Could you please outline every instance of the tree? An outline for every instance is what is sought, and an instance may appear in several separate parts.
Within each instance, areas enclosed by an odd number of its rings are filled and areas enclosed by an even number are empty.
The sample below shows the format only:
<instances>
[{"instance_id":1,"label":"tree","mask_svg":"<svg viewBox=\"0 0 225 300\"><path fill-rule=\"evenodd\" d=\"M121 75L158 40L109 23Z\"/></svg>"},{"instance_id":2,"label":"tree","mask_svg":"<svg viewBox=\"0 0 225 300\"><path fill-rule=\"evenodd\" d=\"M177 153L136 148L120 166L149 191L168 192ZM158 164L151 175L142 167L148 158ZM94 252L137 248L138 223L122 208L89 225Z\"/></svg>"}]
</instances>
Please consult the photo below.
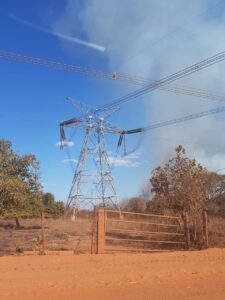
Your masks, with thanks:
<instances>
[{"instance_id":1,"label":"tree","mask_svg":"<svg viewBox=\"0 0 225 300\"><path fill-rule=\"evenodd\" d=\"M41 189L39 171L39 164L36 159L34 155L20 155L12 150L12 146L11 142L4 140L0 140L0 214L3 215L17 216L28 215L35 215L39 213L39 209L41 205Z\"/></svg>"},{"instance_id":2,"label":"tree","mask_svg":"<svg viewBox=\"0 0 225 300\"><path fill-rule=\"evenodd\" d=\"M43 197L43 201L44 205L49 205L54 204L55 200L55 198L53 194L48 192L44 194Z\"/></svg>"},{"instance_id":3,"label":"tree","mask_svg":"<svg viewBox=\"0 0 225 300\"><path fill-rule=\"evenodd\" d=\"M221 175L214 172L210 172L207 174L206 187L206 195L208 202L208 211L211 216L224 217L225 217L225 175Z\"/></svg>"},{"instance_id":4,"label":"tree","mask_svg":"<svg viewBox=\"0 0 225 300\"><path fill-rule=\"evenodd\" d=\"M146 200L142 198L138 197L134 197L130 199L129 199L126 203L124 207L124 210L133 212L142 213L145 211L146 205Z\"/></svg>"},{"instance_id":5,"label":"tree","mask_svg":"<svg viewBox=\"0 0 225 300\"><path fill-rule=\"evenodd\" d=\"M45 205L44 204L44 209L45 217L51 218L55 218L62 217L64 215L65 211L65 207L64 202L60 201L56 201L56 202Z\"/></svg>"},{"instance_id":6,"label":"tree","mask_svg":"<svg viewBox=\"0 0 225 300\"><path fill-rule=\"evenodd\" d=\"M55 201L55 198L53 194L48 192L44 194L43 195L42 199L44 206L43 210L44 210L46 218L47 217L51 217L55 218L60 217L65 213L65 207L64 202L60 201Z\"/></svg>"},{"instance_id":7,"label":"tree","mask_svg":"<svg viewBox=\"0 0 225 300\"><path fill-rule=\"evenodd\" d=\"M152 187L152 192L154 192L156 198L160 197L162 202L162 198L166 198L167 207L171 209L176 212L184 212L193 213L201 211L207 208L207 204L206 191L205 187L206 185L207 173L206 169L199 164L197 164L195 159L190 159L185 156L185 150L182 146L178 146L175 150L176 154L175 158L170 159L168 163L166 163L164 167L158 167L154 170L153 175L150 180Z\"/></svg>"},{"instance_id":8,"label":"tree","mask_svg":"<svg viewBox=\"0 0 225 300\"><path fill-rule=\"evenodd\" d=\"M162 167L158 167L154 170L153 175L150 180L152 187L152 191L155 194L154 201L164 207L164 209L169 209L176 213L188 213L193 231L192 234L192 240L194 245L197 240L199 243L199 237L201 234L201 226L200 222L202 213L207 207L207 197L206 193L207 173L206 169L199 164L197 164L195 159L189 159L185 154L185 149L180 145L175 149L176 153L175 157L171 159ZM151 206L150 202L147 209Z\"/></svg>"}]
</instances>

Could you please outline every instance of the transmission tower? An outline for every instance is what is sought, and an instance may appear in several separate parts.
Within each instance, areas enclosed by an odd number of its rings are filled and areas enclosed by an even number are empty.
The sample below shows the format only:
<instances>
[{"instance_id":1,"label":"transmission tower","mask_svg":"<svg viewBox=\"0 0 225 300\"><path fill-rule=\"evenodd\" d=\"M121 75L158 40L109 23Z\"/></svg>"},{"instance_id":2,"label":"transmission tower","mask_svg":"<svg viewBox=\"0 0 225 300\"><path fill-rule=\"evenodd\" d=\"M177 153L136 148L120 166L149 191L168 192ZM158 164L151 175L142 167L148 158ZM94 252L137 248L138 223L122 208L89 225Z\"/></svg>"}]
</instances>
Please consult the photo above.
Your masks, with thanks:
<instances>
[{"instance_id":1,"label":"transmission tower","mask_svg":"<svg viewBox=\"0 0 225 300\"><path fill-rule=\"evenodd\" d=\"M210 114L219 112L224 110L224 107L194 115L188 116L160 124L152 125L145 128L139 128L131 130L122 130L108 123L105 118L115 111L117 106L134 100L139 97L150 93L156 89L163 88L176 81L185 77L193 74L210 66L225 60L225 51L219 53L161 79L146 85L145 82L143 88L130 93L102 106L101 108L95 109L84 108L76 100L73 104L82 111L83 115L79 118L74 118L70 120L61 122L60 126L61 130L62 145L67 141L65 135L64 126L85 129L85 135L80 155L75 172L67 203L68 207L72 205L74 210L78 209L81 205L91 203L105 206L112 205L117 205L117 199L111 169L109 158L107 155L104 136L106 132L116 134L120 134L120 139L118 144L122 143L124 135L147 131L154 128L169 125L204 116ZM84 189L80 187L85 184L87 179L92 177L96 180L91 182L95 184L95 190L85 196ZM96 168L96 174L89 173L85 170L85 166L91 158ZM45 66L45 62L37 60L40 64ZM25 57L23 62L31 62ZM32 63L36 63L36 60L32 61ZM74 71L73 67L69 70ZM48 63L47 66L53 66ZM9 59L13 59L10 55Z\"/></svg>"},{"instance_id":2,"label":"transmission tower","mask_svg":"<svg viewBox=\"0 0 225 300\"><path fill-rule=\"evenodd\" d=\"M105 139L105 133L116 134L120 134L123 130L106 121L107 117L117 110L116 108L112 109L95 109L89 108L71 98L68 99L82 112L82 116L78 118L74 118L60 123L61 143L62 147L66 145L68 141L66 137L64 127L66 126L80 129L84 131L84 136L78 161L77 162L67 202L67 207L72 207L74 212L83 207L88 207L98 205L105 207L112 207L119 209L114 181L112 174L112 160L108 155Z\"/></svg>"}]
</instances>

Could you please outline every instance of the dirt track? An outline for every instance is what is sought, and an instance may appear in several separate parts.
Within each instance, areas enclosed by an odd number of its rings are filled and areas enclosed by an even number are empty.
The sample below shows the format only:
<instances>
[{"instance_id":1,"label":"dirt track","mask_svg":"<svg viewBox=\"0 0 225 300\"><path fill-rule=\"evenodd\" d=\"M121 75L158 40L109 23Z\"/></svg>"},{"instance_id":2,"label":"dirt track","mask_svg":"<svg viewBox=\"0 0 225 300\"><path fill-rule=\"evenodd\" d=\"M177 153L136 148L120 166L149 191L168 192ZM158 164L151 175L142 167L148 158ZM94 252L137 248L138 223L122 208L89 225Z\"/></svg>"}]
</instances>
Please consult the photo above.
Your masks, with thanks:
<instances>
[{"instance_id":1,"label":"dirt track","mask_svg":"<svg viewBox=\"0 0 225 300\"><path fill-rule=\"evenodd\" d=\"M151 299L153 300L158 299L164 300L171 299L225 299L225 249L210 249L210 250L198 252L183 252L163 253L141 254L123 254L91 256L92 255L74 255L70 254L38 256L18 256L0 257L0 299L14 299L18 300L43 299L52 299L56 300L61 299L107 299L111 300L138 299L144 300Z\"/></svg>"}]
</instances>

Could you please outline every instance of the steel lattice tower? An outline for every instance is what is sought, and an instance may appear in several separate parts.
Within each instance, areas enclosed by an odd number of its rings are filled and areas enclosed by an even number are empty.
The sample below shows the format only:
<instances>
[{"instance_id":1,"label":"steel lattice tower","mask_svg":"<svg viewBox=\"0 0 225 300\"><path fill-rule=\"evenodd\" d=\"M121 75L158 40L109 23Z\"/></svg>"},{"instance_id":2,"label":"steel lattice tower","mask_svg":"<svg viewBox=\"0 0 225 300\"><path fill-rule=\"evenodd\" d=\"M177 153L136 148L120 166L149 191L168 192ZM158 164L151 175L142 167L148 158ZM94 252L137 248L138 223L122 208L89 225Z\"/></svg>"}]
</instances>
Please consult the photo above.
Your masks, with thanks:
<instances>
[{"instance_id":1,"label":"steel lattice tower","mask_svg":"<svg viewBox=\"0 0 225 300\"><path fill-rule=\"evenodd\" d=\"M83 114L80 118L74 118L60 123L61 140L61 144L65 145L68 141L65 135L64 126L68 126L74 128L84 129L84 136L79 157L74 174L67 202L67 207L73 207L74 212L83 207L94 205L106 207L112 207L119 209L114 181L112 174L112 160L109 158L106 146L105 137L105 133L120 134L123 130L104 120L110 115L118 109L91 109L70 98L69 99L75 106L81 110Z\"/></svg>"}]
</instances>

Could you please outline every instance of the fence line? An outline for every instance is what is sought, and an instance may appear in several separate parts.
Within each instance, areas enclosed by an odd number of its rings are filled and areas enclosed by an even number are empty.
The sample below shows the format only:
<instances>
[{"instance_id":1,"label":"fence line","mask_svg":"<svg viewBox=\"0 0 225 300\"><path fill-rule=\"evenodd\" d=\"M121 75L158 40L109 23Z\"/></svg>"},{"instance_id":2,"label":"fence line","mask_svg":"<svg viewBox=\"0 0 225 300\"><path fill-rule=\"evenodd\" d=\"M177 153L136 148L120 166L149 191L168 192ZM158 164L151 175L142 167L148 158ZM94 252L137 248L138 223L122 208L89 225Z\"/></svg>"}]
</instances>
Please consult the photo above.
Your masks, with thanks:
<instances>
[{"instance_id":1,"label":"fence line","mask_svg":"<svg viewBox=\"0 0 225 300\"><path fill-rule=\"evenodd\" d=\"M147 230L143 231L130 230L122 229L112 229L110 230L110 229L106 231L108 232L113 232L115 231L122 232L120 231L125 232L131 233L138 234L144 233L149 234L151 235L152 234L170 235L183 236L185 235L183 233L179 233L165 232L155 232L145 231Z\"/></svg>"},{"instance_id":2,"label":"fence line","mask_svg":"<svg viewBox=\"0 0 225 300\"><path fill-rule=\"evenodd\" d=\"M180 217L176 216L161 215L155 214L140 213L132 212L119 211L111 210L107 209L106 212L106 213L108 212L122 214L137 215L141 216L154 217L166 218L175 219L180 219Z\"/></svg>"},{"instance_id":3,"label":"fence line","mask_svg":"<svg viewBox=\"0 0 225 300\"><path fill-rule=\"evenodd\" d=\"M116 238L114 238L106 237L105 240L114 241L124 241L135 242L152 243L156 243L163 244L165 243L170 244L185 244L185 242L173 241L169 241L153 240L146 240L132 239Z\"/></svg>"},{"instance_id":4,"label":"fence line","mask_svg":"<svg viewBox=\"0 0 225 300\"><path fill-rule=\"evenodd\" d=\"M189 250L191 246L190 235L190 227L188 215L187 213L183 214L182 217L138 213L117 211L100 208L97 213L96 230L96 237L97 245L95 253L102 254L108 251L117 251L122 252L126 251L141 252L166 251L177 249L182 250ZM204 246L206 249L208 246L208 239L207 216L206 212L204 212L202 222L202 234ZM143 221L142 218L150 217L150 221ZM141 217L134 220L134 216ZM118 214L118 218L115 218L115 213ZM156 218L151 223L151 219ZM118 226L115 224L121 224Z\"/></svg>"},{"instance_id":5,"label":"fence line","mask_svg":"<svg viewBox=\"0 0 225 300\"><path fill-rule=\"evenodd\" d=\"M180 225L171 224L159 223L144 222L140 221L132 221L115 219L111 219L108 221L113 222L131 223L139 224L152 225L157 226L172 227L180 227Z\"/></svg>"}]
</instances>

